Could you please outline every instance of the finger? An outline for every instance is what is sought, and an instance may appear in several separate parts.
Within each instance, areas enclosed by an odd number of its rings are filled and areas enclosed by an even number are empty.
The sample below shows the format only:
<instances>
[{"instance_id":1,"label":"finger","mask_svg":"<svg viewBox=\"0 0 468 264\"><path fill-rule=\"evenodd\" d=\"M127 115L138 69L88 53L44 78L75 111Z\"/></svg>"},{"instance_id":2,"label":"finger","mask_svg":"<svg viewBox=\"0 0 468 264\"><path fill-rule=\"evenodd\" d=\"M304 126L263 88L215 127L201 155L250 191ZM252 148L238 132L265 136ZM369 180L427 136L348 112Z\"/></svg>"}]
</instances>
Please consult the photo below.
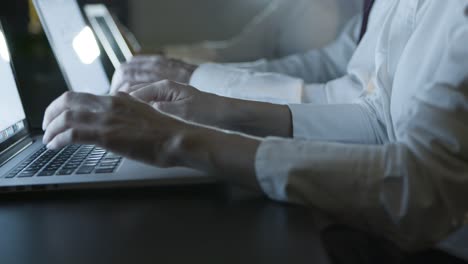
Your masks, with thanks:
<instances>
[{"instance_id":1,"label":"finger","mask_svg":"<svg viewBox=\"0 0 468 264\"><path fill-rule=\"evenodd\" d=\"M95 129L89 128L83 128L79 129L69 129L58 135L50 142L48 143L46 147L51 150L57 150L71 144L90 144L97 145L99 142L99 138L97 133Z\"/></svg>"},{"instance_id":2,"label":"finger","mask_svg":"<svg viewBox=\"0 0 468 264\"><path fill-rule=\"evenodd\" d=\"M135 98L144 102L149 103L153 101L154 97L154 89L157 89L155 83L151 84L147 84L146 86L142 86L137 89L136 89L130 93L131 96Z\"/></svg>"},{"instance_id":3,"label":"finger","mask_svg":"<svg viewBox=\"0 0 468 264\"><path fill-rule=\"evenodd\" d=\"M118 89L110 93L110 95L115 95L120 92L126 93L128 94L145 86L150 85L150 83L142 82L126 82Z\"/></svg>"},{"instance_id":4,"label":"finger","mask_svg":"<svg viewBox=\"0 0 468 264\"><path fill-rule=\"evenodd\" d=\"M71 102L72 102L74 97L76 96L76 93L72 92L66 92L60 96L49 105L46 109L44 116L43 124L42 126L43 130L46 130L47 126L49 125L51 121L61 114L62 112L70 109Z\"/></svg>"},{"instance_id":5,"label":"finger","mask_svg":"<svg viewBox=\"0 0 468 264\"><path fill-rule=\"evenodd\" d=\"M119 90L124 83L123 77L123 73L122 70L118 69L119 70L116 70L112 78L111 83L110 94L112 94Z\"/></svg>"},{"instance_id":6,"label":"finger","mask_svg":"<svg viewBox=\"0 0 468 264\"><path fill-rule=\"evenodd\" d=\"M112 78L111 85L110 94L114 94L120 90L121 90L128 84L126 83L130 83L134 82L133 77L134 76L128 72L132 72L137 69L135 68L134 70L128 67L130 66L126 64L122 64L115 72Z\"/></svg>"},{"instance_id":7,"label":"finger","mask_svg":"<svg viewBox=\"0 0 468 264\"><path fill-rule=\"evenodd\" d=\"M96 122L97 118L97 114L90 112L75 112L68 110L63 112L56 118L50 123L43 137L43 143L46 144L50 143L57 135L62 133L67 130L72 128L76 128L94 126Z\"/></svg>"},{"instance_id":8,"label":"finger","mask_svg":"<svg viewBox=\"0 0 468 264\"><path fill-rule=\"evenodd\" d=\"M136 82L134 83L129 83L122 88L119 92L124 92L122 93L130 94L134 91L138 90L149 85L151 85L151 83L141 82Z\"/></svg>"},{"instance_id":9,"label":"finger","mask_svg":"<svg viewBox=\"0 0 468 264\"><path fill-rule=\"evenodd\" d=\"M138 84L147 83L151 83L159 81L164 79L165 74L160 73L156 68L152 69L148 69L141 68L137 69L127 69L120 71L114 75L111 85L111 95L119 91L124 91L129 88L128 85L133 86Z\"/></svg>"},{"instance_id":10,"label":"finger","mask_svg":"<svg viewBox=\"0 0 468 264\"><path fill-rule=\"evenodd\" d=\"M140 63L134 62L126 62L128 63L123 64L117 69L113 75L111 83L111 93L114 93L121 89L121 86L125 84L126 82L130 82L132 81L131 76L132 78L133 74L129 74L136 71L140 68Z\"/></svg>"},{"instance_id":11,"label":"finger","mask_svg":"<svg viewBox=\"0 0 468 264\"><path fill-rule=\"evenodd\" d=\"M140 100L148 103L152 102L169 101L173 101L177 98L176 94L183 85L175 82L165 80L146 86L134 91L130 95Z\"/></svg>"},{"instance_id":12,"label":"finger","mask_svg":"<svg viewBox=\"0 0 468 264\"><path fill-rule=\"evenodd\" d=\"M46 130L50 123L56 118L63 112L68 110L81 111L96 111L102 108L102 98L95 95L82 93L67 92L61 96L57 99L46 109L43 124L43 130Z\"/></svg>"}]
</instances>

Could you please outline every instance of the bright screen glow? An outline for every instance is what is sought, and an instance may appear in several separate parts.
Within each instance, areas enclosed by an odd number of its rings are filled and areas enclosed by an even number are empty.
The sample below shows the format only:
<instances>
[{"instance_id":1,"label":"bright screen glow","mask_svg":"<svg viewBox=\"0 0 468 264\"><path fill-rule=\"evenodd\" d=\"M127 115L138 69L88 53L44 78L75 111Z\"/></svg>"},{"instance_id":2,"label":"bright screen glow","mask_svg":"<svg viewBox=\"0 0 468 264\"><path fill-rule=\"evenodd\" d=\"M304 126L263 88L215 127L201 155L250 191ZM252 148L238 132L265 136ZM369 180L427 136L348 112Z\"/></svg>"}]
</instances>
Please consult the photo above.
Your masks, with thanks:
<instances>
[{"instance_id":1,"label":"bright screen glow","mask_svg":"<svg viewBox=\"0 0 468 264\"><path fill-rule=\"evenodd\" d=\"M100 54L100 49L98 45L95 37L91 29L87 25L73 40L72 44L74 49L81 61L83 63L88 65L93 63L95 60L99 58Z\"/></svg>"},{"instance_id":2,"label":"bright screen glow","mask_svg":"<svg viewBox=\"0 0 468 264\"><path fill-rule=\"evenodd\" d=\"M4 33L1 30L0 33L0 56L4 61L9 62L10 62L10 56L6 41Z\"/></svg>"}]
</instances>

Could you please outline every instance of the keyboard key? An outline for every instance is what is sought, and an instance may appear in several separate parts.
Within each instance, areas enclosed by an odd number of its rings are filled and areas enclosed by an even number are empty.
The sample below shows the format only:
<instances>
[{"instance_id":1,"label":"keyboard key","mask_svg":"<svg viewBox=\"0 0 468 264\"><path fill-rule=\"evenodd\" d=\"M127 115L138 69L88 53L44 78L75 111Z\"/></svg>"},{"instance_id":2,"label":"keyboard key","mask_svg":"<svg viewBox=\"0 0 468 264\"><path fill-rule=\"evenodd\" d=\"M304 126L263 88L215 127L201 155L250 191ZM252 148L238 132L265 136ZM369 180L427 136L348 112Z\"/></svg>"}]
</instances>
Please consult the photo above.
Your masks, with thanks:
<instances>
[{"instance_id":1,"label":"keyboard key","mask_svg":"<svg viewBox=\"0 0 468 264\"><path fill-rule=\"evenodd\" d=\"M119 158L111 158L113 159L105 158L107 159L103 159L102 162L113 162L117 163L121 161L121 159Z\"/></svg>"},{"instance_id":2,"label":"keyboard key","mask_svg":"<svg viewBox=\"0 0 468 264\"><path fill-rule=\"evenodd\" d=\"M90 167L90 166L94 167L98 165L100 163L98 162L86 162L82 164L84 165L82 166Z\"/></svg>"},{"instance_id":3,"label":"keyboard key","mask_svg":"<svg viewBox=\"0 0 468 264\"><path fill-rule=\"evenodd\" d=\"M55 173L55 171L43 171L39 173L38 176L53 176Z\"/></svg>"},{"instance_id":4,"label":"keyboard key","mask_svg":"<svg viewBox=\"0 0 468 264\"><path fill-rule=\"evenodd\" d=\"M99 168L95 170L95 173L99 174L112 173L113 173L115 169L113 168Z\"/></svg>"},{"instance_id":5,"label":"keyboard key","mask_svg":"<svg viewBox=\"0 0 468 264\"><path fill-rule=\"evenodd\" d=\"M95 167L96 166L84 166L80 167L76 173L77 174L90 174L94 171Z\"/></svg>"},{"instance_id":6,"label":"keyboard key","mask_svg":"<svg viewBox=\"0 0 468 264\"><path fill-rule=\"evenodd\" d=\"M12 172L8 174L7 175L5 178L10 179L16 177L19 172Z\"/></svg>"},{"instance_id":7,"label":"keyboard key","mask_svg":"<svg viewBox=\"0 0 468 264\"><path fill-rule=\"evenodd\" d=\"M71 145L59 151L46 150L46 147L43 147L24 161L18 166L8 173L4 178L26 177L41 176L51 176L55 175L59 176L72 175L76 172L76 174L90 174L94 172L101 174L109 173L113 173L123 159L116 154L107 152L105 149L88 145Z\"/></svg>"},{"instance_id":8,"label":"keyboard key","mask_svg":"<svg viewBox=\"0 0 468 264\"><path fill-rule=\"evenodd\" d=\"M99 162L102 158L103 157L90 157L85 160L87 161L95 161Z\"/></svg>"},{"instance_id":9,"label":"keyboard key","mask_svg":"<svg viewBox=\"0 0 468 264\"><path fill-rule=\"evenodd\" d=\"M62 169L64 170L60 170L57 174L59 176L64 176L74 174L72 173L76 170L74 169Z\"/></svg>"},{"instance_id":10,"label":"keyboard key","mask_svg":"<svg viewBox=\"0 0 468 264\"><path fill-rule=\"evenodd\" d=\"M33 172L23 172L19 174L18 177L21 178L32 177L37 173Z\"/></svg>"}]
</instances>

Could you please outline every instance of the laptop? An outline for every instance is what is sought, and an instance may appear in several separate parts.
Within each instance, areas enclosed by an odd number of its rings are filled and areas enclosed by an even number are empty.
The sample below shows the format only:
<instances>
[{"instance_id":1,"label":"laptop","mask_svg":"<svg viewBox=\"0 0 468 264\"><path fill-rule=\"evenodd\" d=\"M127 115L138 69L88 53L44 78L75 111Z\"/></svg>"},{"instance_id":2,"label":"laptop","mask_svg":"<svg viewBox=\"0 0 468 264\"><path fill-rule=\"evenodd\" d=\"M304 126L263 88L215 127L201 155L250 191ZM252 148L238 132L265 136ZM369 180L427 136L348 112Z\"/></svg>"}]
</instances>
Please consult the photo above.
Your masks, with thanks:
<instances>
[{"instance_id":1,"label":"laptop","mask_svg":"<svg viewBox=\"0 0 468 264\"><path fill-rule=\"evenodd\" d=\"M115 21L107 8L104 4L89 4L84 6L84 11L93 30L112 64L115 70L122 64L133 58L133 54L131 48L130 48Z\"/></svg>"},{"instance_id":2,"label":"laptop","mask_svg":"<svg viewBox=\"0 0 468 264\"><path fill-rule=\"evenodd\" d=\"M34 0L33 2L56 59L69 89L78 92L84 92L96 94L106 94L109 90L110 83L101 60L101 51L92 29L87 26L76 1L74 0Z\"/></svg>"},{"instance_id":3,"label":"laptop","mask_svg":"<svg viewBox=\"0 0 468 264\"><path fill-rule=\"evenodd\" d=\"M212 178L198 171L182 168L162 169L126 159L98 147L90 145L71 145L57 151L47 150L42 143L42 135L34 135L28 126L27 117L20 96L12 65L6 37L0 23L0 77L0 147L0 192L36 191L64 189L124 187L207 183L212 182Z\"/></svg>"}]
</instances>

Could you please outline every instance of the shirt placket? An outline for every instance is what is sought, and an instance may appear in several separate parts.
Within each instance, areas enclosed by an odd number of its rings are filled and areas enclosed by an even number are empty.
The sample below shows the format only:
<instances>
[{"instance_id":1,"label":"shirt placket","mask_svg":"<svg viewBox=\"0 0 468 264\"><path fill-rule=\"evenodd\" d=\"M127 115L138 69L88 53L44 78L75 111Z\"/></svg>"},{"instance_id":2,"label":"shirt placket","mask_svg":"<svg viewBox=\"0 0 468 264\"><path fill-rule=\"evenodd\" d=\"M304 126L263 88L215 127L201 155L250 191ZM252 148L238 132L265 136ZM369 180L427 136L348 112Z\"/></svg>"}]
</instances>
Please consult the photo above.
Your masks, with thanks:
<instances>
[{"instance_id":1,"label":"shirt placket","mask_svg":"<svg viewBox=\"0 0 468 264\"><path fill-rule=\"evenodd\" d=\"M400 60L402 54L413 32L415 23L416 23L417 10L420 0L400 0L398 6L398 7L392 27L389 32L388 42L387 65L388 74L391 80L393 80L394 76Z\"/></svg>"},{"instance_id":2,"label":"shirt placket","mask_svg":"<svg viewBox=\"0 0 468 264\"><path fill-rule=\"evenodd\" d=\"M402 54L413 32L416 18L418 5L420 0L399 0L391 24L387 30L387 36L382 39L381 45L385 48L386 52L381 54L380 63L377 72L376 81L379 87L379 97L382 98L379 102L378 106L382 109L383 116L381 117L388 126L387 129L388 136L390 140L397 140L393 126L392 128L393 120L391 114L391 100L394 77Z\"/></svg>"}]
</instances>

